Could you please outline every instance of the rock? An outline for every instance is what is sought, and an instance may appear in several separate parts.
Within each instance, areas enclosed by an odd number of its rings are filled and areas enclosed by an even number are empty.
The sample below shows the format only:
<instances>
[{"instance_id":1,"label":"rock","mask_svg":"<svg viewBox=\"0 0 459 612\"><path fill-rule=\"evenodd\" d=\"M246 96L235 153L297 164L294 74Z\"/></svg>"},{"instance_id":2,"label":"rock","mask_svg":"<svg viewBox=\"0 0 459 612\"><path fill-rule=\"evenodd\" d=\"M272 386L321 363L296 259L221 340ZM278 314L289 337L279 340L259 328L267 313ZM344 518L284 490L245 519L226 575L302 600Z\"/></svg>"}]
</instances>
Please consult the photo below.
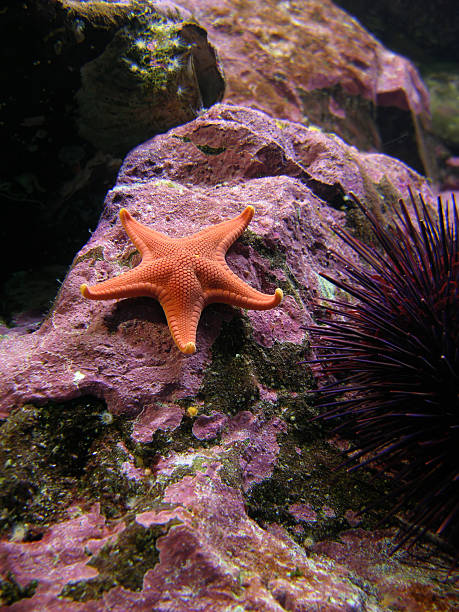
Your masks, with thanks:
<instances>
[{"instance_id":1,"label":"rock","mask_svg":"<svg viewBox=\"0 0 459 612\"><path fill-rule=\"evenodd\" d=\"M200 440L206 440L215 438L221 431L228 421L228 417L222 413L213 410L210 415L200 415L196 420L193 426L193 435Z\"/></svg>"},{"instance_id":2,"label":"rock","mask_svg":"<svg viewBox=\"0 0 459 612\"><path fill-rule=\"evenodd\" d=\"M361 150L377 150L396 156L420 171L435 177L436 171L432 153L424 140L429 126L429 98L427 90L417 70L410 61L386 48L356 20L330 0L309 0L305 2L278 2L274 0L258 0L236 3L231 0L221 0L210 3L203 0L181 0L181 6L191 10L208 32L209 38L218 49L226 77L227 88L224 101L262 110L272 116L314 125L338 135Z\"/></svg>"},{"instance_id":3,"label":"rock","mask_svg":"<svg viewBox=\"0 0 459 612\"><path fill-rule=\"evenodd\" d=\"M389 556L394 527L381 531L374 527L391 505L390 499L356 520L361 505L378 496L365 469L356 478L335 469L340 462L339 442L311 418L315 413L310 391L315 381L303 361L310 353L305 329L332 288L319 279L320 271L337 272L331 250L346 250L330 230L334 223L345 224L366 239L369 231L346 194L351 191L381 216L389 219L393 205L410 184L430 205L434 199L426 180L401 162L381 154L363 153L334 136L248 108L219 104L189 123L136 147L125 160L116 185L108 193L99 227L75 258L50 315L37 332L25 327L1 337L0 407L5 421L0 431L1 493L0 587L3 605L15 610L211 610L217 612L230 609L267 610L382 611L399 600L407 610L451 610L458 603L457 594L437 567L425 568L404 552ZM91 303L80 295L79 284L111 277L136 264L138 258L119 221L118 212L124 205L142 222L172 236L183 236L236 214L250 203L257 213L248 229L227 253L229 266L250 285L267 292L280 284L286 296L281 306L272 310L242 312L222 304L206 307L198 329L197 354L185 356L173 344L160 306L149 298Z\"/></svg>"},{"instance_id":4,"label":"rock","mask_svg":"<svg viewBox=\"0 0 459 612\"><path fill-rule=\"evenodd\" d=\"M161 15L156 8L144 9L140 15L138 9L132 8L125 18L125 25L116 31L113 38L101 54L81 68L81 87L77 93L78 107L78 126L81 135L98 149L122 156L132 147L157 133L163 132L171 127L191 120L205 107L210 106L223 97L224 85L215 51L208 41L206 31L195 23L183 21L178 10L174 17Z\"/></svg>"},{"instance_id":5,"label":"rock","mask_svg":"<svg viewBox=\"0 0 459 612\"><path fill-rule=\"evenodd\" d=\"M146 3L33 0L26 5L12 4L4 15L5 80L9 85L1 133L8 154L2 169L1 202L5 217L0 242L10 263L2 274L43 275L37 268L59 264L67 266L97 223L104 195L114 181L122 158L130 148L157 133L189 120L222 98L224 87L222 64L226 70L228 82L226 101L265 110L270 116L306 123L337 134L362 150L379 150L395 156L435 179L434 148L425 145L423 133L428 110L426 90L411 62L387 50L354 20L330 1L236 3L228 0L212 3L189 0L180 3L164 2ZM0 300L0 314L10 326L30 304ZM22 247L11 257L7 227L21 225ZM47 304L54 298L59 283L51 275L39 292ZM47 83L44 91L36 83ZM52 287L44 294L45 285Z\"/></svg>"},{"instance_id":6,"label":"rock","mask_svg":"<svg viewBox=\"0 0 459 612\"><path fill-rule=\"evenodd\" d=\"M32 594L14 604L11 600L3 598L2 603L7 604L13 603L11 610L50 610L56 606L57 598L61 590L67 583L90 579L98 574L97 569L88 565L88 553L95 554L125 528L122 523L112 528L106 527L104 518L100 514L100 508L96 504L85 514L77 507L69 508L69 519L55 526L41 539L36 542L25 544L18 542L0 542L0 558L3 570L7 569L14 580L10 579L10 585L21 585L23 592ZM59 606L61 610L82 609L69 602ZM5 566L5 556L7 561Z\"/></svg>"},{"instance_id":7,"label":"rock","mask_svg":"<svg viewBox=\"0 0 459 612\"><path fill-rule=\"evenodd\" d=\"M257 111L224 105L216 106L200 118L138 147L125 160L116 186L108 193L101 222L88 243L77 255L52 311L38 332L2 341L4 376L0 382L1 414L22 403L70 399L87 393L106 400L110 412L136 414L152 401L175 400L195 396L204 381L205 366L210 363L212 346L224 325L244 325L244 338L267 351L277 344L294 347L295 359L300 357L306 337L302 326L309 320L314 298L320 295L319 273L326 265L334 239L328 229L333 222L342 222L346 204L344 195L351 190L377 210L390 205L410 184L429 200L433 198L420 177L397 161L377 154L362 154L335 137L288 122L278 122ZM266 312L250 311L241 318L229 307L219 304L205 309L198 331L198 354L190 360L176 353L159 304L147 298L101 303L88 302L80 297L79 286L116 275L135 262L135 251L117 217L121 206L131 210L139 220L171 236L183 236L236 214L251 202L258 212L243 240L228 252L230 265L248 283L269 294L277 284L286 289L285 305ZM268 375L256 368L251 379L245 362L241 363L245 381L238 392L255 397L263 392L259 382ZM238 372L237 359L231 366ZM229 406L237 400L229 397Z\"/></svg>"}]
</instances>

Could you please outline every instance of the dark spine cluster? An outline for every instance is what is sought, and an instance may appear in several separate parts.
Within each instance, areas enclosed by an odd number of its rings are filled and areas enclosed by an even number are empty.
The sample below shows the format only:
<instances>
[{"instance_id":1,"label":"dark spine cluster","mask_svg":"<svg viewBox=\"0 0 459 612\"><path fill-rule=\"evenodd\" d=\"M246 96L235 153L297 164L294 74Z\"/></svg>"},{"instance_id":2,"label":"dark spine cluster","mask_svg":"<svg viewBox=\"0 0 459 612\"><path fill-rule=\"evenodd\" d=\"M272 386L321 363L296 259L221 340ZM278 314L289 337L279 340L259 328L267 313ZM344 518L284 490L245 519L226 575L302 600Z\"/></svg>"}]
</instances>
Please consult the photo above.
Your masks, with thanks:
<instances>
[{"instance_id":1,"label":"dark spine cluster","mask_svg":"<svg viewBox=\"0 0 459 612\"><path fill-rule=\"evenodd\" d=\"M459 513L459 220L456 202L446 206L439 198L437 217L420 196L418 203L410 192L412 215L402 199L394 222L387 228L368 210L357 202L374 231L375 247L364 244L345 230L335 227L334 231L358 256L361 263L353 263L340 254L334 254L342 268L344 280L323 275L328 281L352 297L326 301L324 316L309 331L318 362L333 381L320 389L320 405L323 418L339 418L337 429L352 438L353 445L348 454L347 464L350 470L366 464L379 465L394 478L392 513L396 513L403 507L407 519L397 545L414 542L427 529L457 542L457 520Z\"/></svg>"}]
</instances>

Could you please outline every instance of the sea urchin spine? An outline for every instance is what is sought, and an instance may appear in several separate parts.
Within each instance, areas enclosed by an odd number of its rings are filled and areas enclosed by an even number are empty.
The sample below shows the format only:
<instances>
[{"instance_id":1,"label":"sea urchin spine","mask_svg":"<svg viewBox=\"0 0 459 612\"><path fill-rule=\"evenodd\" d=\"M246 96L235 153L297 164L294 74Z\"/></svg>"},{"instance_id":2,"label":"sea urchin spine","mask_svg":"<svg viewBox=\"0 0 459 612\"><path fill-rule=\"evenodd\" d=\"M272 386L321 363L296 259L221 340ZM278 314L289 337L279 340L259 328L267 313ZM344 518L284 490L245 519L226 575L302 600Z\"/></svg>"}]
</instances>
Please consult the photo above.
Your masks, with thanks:
<instances>
[{"instance_id":1,"label":"sea urchin spine","mask_svg":"<svg viewBox=\"0 0 459 612\"><path fill-rule=\"evenodd\" d=\"M319 407L325 411L321 418L341 417L338 430L353 438L355 445L349 452L348 466L352 469L367 464L379 464L395 478L394 502L391 513L407 507L409 524L400 535L398 543L413 542L427 529L446 536L457 546L457 519L459 512L459 216L454 197L451 206L443 205L439 197L437 220L420 195L418 205L410 191L414 216L410 216L407 205L401 200L395 221L387 228L364 206L356 202L371 225L377 244L376 248L362 243L345 230L337 227L333 230L359 257L363 264L355 264L339 254L334 255L343 268L344 281L324 274L324 278L354 298L350 300L326 300L325 315L309 330L314 350L325 372L333 376L333 382L321 388Z\"/></svg>"}]
</instances>

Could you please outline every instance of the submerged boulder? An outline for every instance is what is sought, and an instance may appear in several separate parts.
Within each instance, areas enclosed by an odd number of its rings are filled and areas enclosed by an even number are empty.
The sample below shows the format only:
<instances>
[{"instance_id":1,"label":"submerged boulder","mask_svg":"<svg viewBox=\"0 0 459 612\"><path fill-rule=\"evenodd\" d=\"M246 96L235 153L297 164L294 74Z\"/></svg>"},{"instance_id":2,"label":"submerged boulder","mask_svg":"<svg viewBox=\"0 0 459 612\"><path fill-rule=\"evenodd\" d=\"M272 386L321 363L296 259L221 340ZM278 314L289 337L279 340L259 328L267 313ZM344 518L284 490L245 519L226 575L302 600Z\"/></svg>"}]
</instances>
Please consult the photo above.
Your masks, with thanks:
<instances>
[{"instance_id":1,"label":"submerged boulder","mask_svg":"<svg viewBox=\"0 0 459 612\"><path fill-rule=\"evenodd\" d=\"M214 107L200 118L141 145L126 158L114 188L109 191L100 223L87 245L77 255L48 317L37 333L7 337L3 341L5 377L0 381L2 413L23 402L67 399L90 393L105 400L111 412L136 414L155 398L175 400L195 396L203 383L206 365L212 362L213 345L224 329L235 325L240 331L231 343L247 342L268 353L275 345L290 347L292 366L306 348L305 324L310 321L315 299L324 293L318 273L331 265L328 253L336 240L329 229L332 224L347 222L357 225L357 232L364 236L366 229L353 204L345 198L350 191L383 214L411 185L432 202L431 192L421 177L398 161L379 154L362 154L336 137L289 122L273 120L259 111L223 105ZM243 315L225 305L213 305L204 310L198 329L198 353L190 359L177 353L158 303L148 297L108 302L89 302L81 297L78 286L112 277L137 264L136 253L117 216L124 206L140 221L172 237L185 236L236 215L251 203L257 213L248 229L229 252L228 261L233 270L249 284L268 294L277 286L283 287L286 297L282 306L265 312L249 311ZM246 376L249 387L260 394L260 379L268 376L256 359L254 379ZM230 344L229 354L237 353Z\"/></svg>"},{"instance_id":2,"label":"submerged boulder","mask_svg":"<svg viewBox=\"0 0 459 612\"><path fill-rule=\"evenodd\" d=\"M422 568L403 550L390 558L392 527L382 531L375 526L388 507L360 516L359 507L378 495L365 471L356 478L333 470L340 462L340 440L310 418L316 414L310 390L315 386L311 372L302 362L310 353L306 328L333 290L318 274L337 271L330 251L337 248L353 257L330 230L333 224L345 225L366 240L369 230L348 194L352 192L382 218L390 218L394 204L410 185L431 205L434 197L425 179L401 162L381 154L361 152L334 135L243 107L219 104L192 121L140 145L126 157L115 186L108 192L99 226L75 258L49 316L38 331L6 331L0 343L3 484L0 559L2 600L14 610L58 609L67 610L256 610L384 610L393 601L405 609L448 610L458 602L450 585L437 582L440 570ZM249 204L256 208L251 225L228 252L227 263L248 284L268 294L279 285L286 295L280 307L266 311L243 311L220 303L208 306L200 318L195 355L183 355L173 343L160 304L146 297L92 303L81 296L79 286L115 276L137 264L139 256L120 224L118 212L124 206L141 222L171 236L181 237L236 215Z\"/></svg>"}]
</instances>

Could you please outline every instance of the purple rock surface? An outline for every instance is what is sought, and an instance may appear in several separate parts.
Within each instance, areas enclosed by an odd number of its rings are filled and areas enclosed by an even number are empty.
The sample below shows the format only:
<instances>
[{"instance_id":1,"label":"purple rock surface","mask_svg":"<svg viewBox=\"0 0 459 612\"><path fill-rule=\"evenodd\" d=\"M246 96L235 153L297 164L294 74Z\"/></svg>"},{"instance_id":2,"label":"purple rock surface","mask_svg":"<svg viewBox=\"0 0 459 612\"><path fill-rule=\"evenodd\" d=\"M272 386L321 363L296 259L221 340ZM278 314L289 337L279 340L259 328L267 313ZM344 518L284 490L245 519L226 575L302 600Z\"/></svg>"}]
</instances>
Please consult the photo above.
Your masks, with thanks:
<instances>
[{"instance_id":1,"label":"purple rock surface","mask_svg":"<svg viewBox=\"0 0 459 612\"><path fill-rule=\"evenodd\" d=\"M406 111L406 125L411 123L413 114L422 134L422 126L429 116L429 94L417 70L409 60L388 50L355 19L330 0L309 0L305 2L280 3L274 0L254 0L249 3L235 3L230 0L220 0L210 3L205 0L182 0L181 5L190 9L209 33L209 38L218 49L225 74L227 87L225 99L235 104L248 106L262 110L273 116L301 122L310 122L336 134L362 149L383 147L373 106L388 106ZM422 155L426 154L422 140L412 146L418 146Z\"/></svg>"},{"instance_id":2,"label":"purple rock surface","mask_svg":"<svg viewBox=\"0 0 459 612\"><path fill-rule=\"evenodd\" d=\"M388 556L391 532L353 529L340 535L339 525L356 524L362 492L349 486L343 473L339 487L330 475L339 453L316 428L310 439L298 434L308 421L310 378L301 360L306 354L306 325L330 290L318 274L335 269L330 250L341 248L330 229L333 224L356 223L342 196L350 190L380 214L388 214L392 202L410 186L430 203L434 200L425 180L400 162L380 154L362 153L333 136L241 107L217 105L194 121L137 147L125 160L116 185L109 191L100 224L89 241L77 255L48 318L38 331L5 335L0 343L2 374L0 382L2 415L21 420L21 405L47 406L85 396L96 397L108 407L99 417L108 432L95 436L83 472L89 478L70 481L83 493L78 505L59 509L61 518L45 521L33 542L32 521L13 524L8 538L0 542L3 582L21 596L10 607L16 610L293 610L385 610L386 602L403 601L404 609L429 610L415 601L436 599L438 611L450 609L455 600L449 586L434 587L435 570L426 574L412 564ZM241 312L224 304L205 308L198 329L196 355L184 356L173 344L160 305L147 298L92 303L80 296L79 285L115 276L139 260L117 217L124 206L139 220L171 236L183 236L235 215L250 203L257 211L249 230L228 252L229 266L248 283L266 293L281 285L286 297L281 307L265 312ZM382 578L375 568L384 566Z\"/></svg>"},{"instance_id":3,"label":"purple rock surface","mask_svg":"<svg viewBox=\"0 0 459 612\"><path fill-rule=\"evenodd\" d=\"M305 338L304 325L311 322L310 313L315 298L321 295L319 273L330 267L328 253L335 245L329 226L344 222L344 213L331 207L318 193L331 198L350 191L363 200L373 197L376 208L384 201L376 192L369 194L369 188L389 180L394 193L405 194L409 184L431 202L433 196L421 177L397 160L378 154L360 153L337 138L293 123L274 121L261 112L218 104L197 120L164 134L135 149L127 158L121 170L117 185L109 191L100 225L76 257L47 320L36 333L2 339L2 378L0 382L0 415L25 402L43 403L50 399L67 400L87 393L105 400L111 413L136 415L152 402L173 401L196 394L203 381L203 372L211 357L211 348L223 325L235 316L235 309L219 305L205 309L198 328L196 356L184 356L174 347L160 305L148 298L93 303L80 296L79 287L83 282L90 284L120 274L136 261L135 249L122 228L117 213L125 206L138 220L174 237L184 236L237 214L248 204L255 205L256 213L249 229L263 248L255 248L253 239L236 243L227 256L230 267L247 282L265 293L282 283L286 297L281 307L266 312L248 311L244 316L257 344L270 348L275 342L301 345ZM263 253L263 249L276 255L270 261ZM205 147L222 152L205 154Z\"/></svg>"}]
</instances>

